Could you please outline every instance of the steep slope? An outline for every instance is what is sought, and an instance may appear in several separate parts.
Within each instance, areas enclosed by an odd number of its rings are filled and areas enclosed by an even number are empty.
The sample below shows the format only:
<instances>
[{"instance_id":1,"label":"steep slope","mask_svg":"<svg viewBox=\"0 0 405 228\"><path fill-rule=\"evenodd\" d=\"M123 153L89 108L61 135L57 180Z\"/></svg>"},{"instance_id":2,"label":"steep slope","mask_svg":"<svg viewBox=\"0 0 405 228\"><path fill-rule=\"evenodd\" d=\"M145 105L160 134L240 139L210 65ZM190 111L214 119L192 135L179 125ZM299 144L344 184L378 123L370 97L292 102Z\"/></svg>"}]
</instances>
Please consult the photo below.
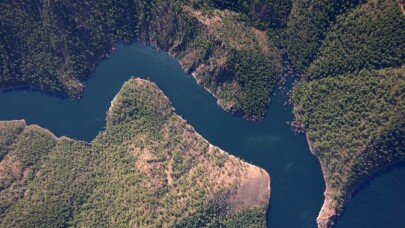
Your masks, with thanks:
<instances>
[{"instance_id":1,"label":"steep slope","mask_svg":"<svg viewBox=\"0 0 405 228\"><path fill-rule=\"evenodd\" d=\"M260 119L265 112L269 101L268 97L278 77L279 56L277 48L270 42L266 32L255 28L273 14L266 13L268 9L285 11L283 7L276 4L264 3L256 7L263 15L255 19L256 13L249 13L244 10L231 11L214 4L205 4L202 9L197 1L127 0L118 2L109 0L97 1L43 1L7 0L0 2L0 90L4 90L22 87L60 95L76 99L80 97L84 88L83 82L93 71L97 62L113 51L116 42L130 43L139 40L171 54L179 60L186 71L196 76L197 80L219 99L219 103L225 110L243 114L249 119ZM279 19L271 19L278 23ZM256 92L251 88L257 88Z\"/></svg>"},{"instance_id":2,"label":"steep slope","mask_svg":"<svg viewBox=\"0 0 405 228\"><path fill-rule=\"evenodd\" d=\"M345 203L358 184L378 170L388 165L405 159L405 118L405 68L401 69L389 69L377 71L364 71L357 75L349 74L332 78L327 78L298 85L294 93L294 99L297 103L295 110L298 119L306 129L308 138L314 153L320 159L326 183L325 201L318 220L320 227L326 227L334 217L342 212Z\"/></svg>"},{"instance_id":3,"label":"steep slope","mask_svg":"<svg viewBox=\"0 0 405 228\"><path fill-rule=\"evenodd\" d=\"M0 164L1 196L0 226L78 226L82 227L97 226L198 226L246 224L255 227L264 227L270 189L269 176L264 170L243 162L207 142L189 125L174 112L169 101L155 85L147 81L139 79L130 79L123 87L113 101L107 117L107 127L90 144L65 138L57 138L47 131L36 126L26 126L25 121L13 121L1 122L0 135L0 144L3 157Z\"/></svg>"},{"instance_id":4,"label":"steep slope","mask_svg":"<svg viewBox=\"0 0 405 228\"><path fill-rule=\"evenodd\" d=\"M189 7L184 7L185 11L195 20L198 22L200 30L194 39L191 41L182 49L181 45L176 44L168 51L179 60L186 72L193 74L197 81L218 98L218 103L223 109L236 113L240 113L249 119L254 120L258 120L265 114L269 101L269 95L274 86L277 81L279 70L279 62L280 56L274 45L270 42L266 32L257 29L239 21L240 15L232 11L211 9L210 13L205 13Z\"/></svg>"},{"instance_id":5,"label":"steep slope","mask_svg":"<svg viewBox=\"0 0 405 228\"><path fill-rule=\"evenodd\" d=\"M47 131L42 129L37 126L26 126L24 121L10 121L8 122L2 122L0 128L0 133L1 137L0 141L2 158L0 165L0 210L2 215L7 210L27 191L27 186L31 183L41 167L42 160L55 148L57 138Z\"/></svg>"},{"instance_id":6,"label":"steep slope","mask_svg":"<svg viewBox=\"0 0 405 228\"><path fill-rule=\"evenodd\" d=\"M253 22L257 26L263 28L271 27L272 28L284 27L287 22L286 20L290 10L291 6L291 1L289 0L272 1L270 0L257 1L253 0L234 0L236 1L228 0L210 0L208 1L195 1L199 4L204 4L204 2L208 2L218 8L223 9L227 9L232 10L237 12L241 12Z\"/></svg>"},{"instance_id":7,"label":"steep slope","mask_svg":"<svg viewBox=\"0 0 405 228\"><path fill-rule=\"evenodd\" d=\"M315 58L330 27L335 22L337 17L344 14L359 5L368 1L365 0L327 0L323 1L311 0L292 0L292 7L290 15L288 17L287 27L285 31L286 40L281 41L285 44L290 59L294 66L301 71L305 70Z\"/></svg>"},{"instance_id":8,"label":"steep slope","mask_svg":"<svg viewBox=\"0 0 405 228\"><path fill-rule=\"evenodd\" d=\"M314 153L320 160L326 181L325 202L318 218L319 227L330 227L333 223L334 217L342 212L344 205L357 185L378 170L391 164L405 159L404 149L405 127L404 111L405 71L403 65L405 61L405 57L403 52L405 35L404 31L405 23L405 18L397 1L391 0L384 0L380 1L370 0L345 14L338 16L335 23L329 29L314 61L304 71L304 78L294 87L293 98L297 119L306 130L307 136Z\"/></svg>"},{"instance_id":9,"label":"steep slope","mask_svg":"<svg viewBox=\"0 0 405 228\"><path fill-rule=\"evenodd\" d=\"M305 75L308 80L312 80L324 77L334 76L346 73L357 73L364 69L380 69L390 67L399 67L404 63L405 55L405 41L405 20L400 8L396 1L369 1L369 2L354 10L349 14L338 17L337 23L331 26L315 60L306 70Z\"/></svg>"}]
</instances>

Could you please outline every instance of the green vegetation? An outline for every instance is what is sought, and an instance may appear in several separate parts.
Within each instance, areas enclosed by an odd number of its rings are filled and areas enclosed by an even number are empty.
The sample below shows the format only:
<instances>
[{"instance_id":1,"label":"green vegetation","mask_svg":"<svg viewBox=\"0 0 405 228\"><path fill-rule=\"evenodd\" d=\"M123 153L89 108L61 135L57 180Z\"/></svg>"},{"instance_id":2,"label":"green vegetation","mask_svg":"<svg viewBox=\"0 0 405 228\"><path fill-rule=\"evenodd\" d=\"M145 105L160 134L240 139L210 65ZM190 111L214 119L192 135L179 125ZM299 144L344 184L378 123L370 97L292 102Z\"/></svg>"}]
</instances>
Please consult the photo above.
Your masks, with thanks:
<instances>
[{"instance_id":1,"label":"green vegetation","mask_svg":"<svg viewBox=\"0 0 405 228\"><path fill-rule=\"evenodd\" d=\"M400 69L387 69L376 71L363 71L356 75L348 74L299 84L295 89L293 99L297 103L296 110L298 120L303 124L315 153L321 161L327 184L327 196L331 201L327 206L333 208L339 215L349 195L358 184L377 170L389 164L405 159L404 147L405 137L405 96L405 68Z\"/></svg>"},{"instance_id":2,"label":"green vegetation","mask_svg":"<svg viewBox=\"0 0 405 228\"><path fill-rule=\"evenodd\" d=\"M326 199L317 223L322 227L329 227L334 217L342 212L344 204L358 184L378 170L388 165L405 159L404 149L405 131L405 67L404 43L405 35L405 17L398 2L394 0L386 0L380 1L370 0L348 11L346 9L335 15L333 20L329 20L326 27L320 26L318 31L323 31L313 44L313 48L308 49L299 54L294 49L291 53L291 57L297 65L304 73L304 78L294 87L293 98L297 119L306 130L310 142L315 153L320 160L325 175L326 187ZM300 40L305 33L301 33L292 39Z\"/></svg>"},{"instance_id":3,"label":"green vegetation","mask_svg":"<svg viewBox=\"0 0 405 228\"><path fill-rule=\"evenodd\" d=\"M171 227L186 224L198 224L206 226L213 224L221 224L225 227L234 227L234 224L245 223L252 227L264 227L266 209L268 204L269 190L266 185L255 185L255 178L262 178L261 183L269 183L269 175L261 169L242 162L211 145L195 132L193 128L173 112L170 102L154 84L140 79L132 79L126 83L114 100L108 113L106 130L100 133L90 144L65 138L57 138L47 131L36 126L26 126L24 121L0 122L0 144L3 156L0 163L0 227L7 227L51 227L119 227L124 226L147 227ZM249 201L247 196L243 208L235 208L230 202L241 194L261 195L259 201ZM240 190L241 184L254 185L255 191L250 193ZM204 216L209 212L216 216ZM202 218L200 212L204 212Z\"/></svg>"},{"instance_id":4,"label":"green vegetation","mask_svg":"<svg viewBox=\"0 0 405 228\"><path fill-rule=\"evenodd\" d=\"M1 138L1 153L3 156L0 164L0 189L2 192L0 199L0 212L2 214L15 202L24 195L27 190L27 184L31 183L41 167L43 159L55 148L56 141L53 135L35 126L26 127L24 121L9 121L1 124L0 130Z\"/></svg>"},{"instance_id":5,"label":"green vegetation","mask_svg":"<svg viewBox=\"0 0 405 228\"><path fill-rule=\"evenodd\" d=\"M8 199L9 207L5 211L3 206L0 215L2 227L28 227L32 226L41 227L67 226L69 221L74 211L79 209L81 205L91 192L91 188L94 184L92 172L92 157L87 146L80 143L65 139L61 139L54 148L42 157L42 161L35 164L39 169L35 174L30 174L28 178L24 176L27 171L32 172L32 166L24 168L19 166L20 172L24 173L22 179L16 179L13 184L16 189L5 189L7 195L14 196L13 200ZM35 142L37 138L28 138L31 142ZM15 156L15 162L19 162L19 157ZM41 134L49 134L42 130ZM13 152L19 152L18 148Z\"/></svg>"},{"instance_id":6,"label":"green vegetation","mask_svg":"<svg viewBox=\"0 0 405 228\"><path fill-rule=\"evenodd\" d=\"M309 80L338 75L348 72L356 73L364 69L381 69L389 67L399 67L404 63L405 55L405 41L404 43L405 35L405 20L402 12L396 1L370 1L369 3L353 10L350 14L338 17L336 22L330 29L320 49L317 57L305 73L305 77Z\"/></svg>"},{"instance_id":7,"label":"green vegetation","mask_svg":"<svg viewBox=\"0 0 405 228\"><path fill-rule=\"evenodd\" d=\"M92 1L91 5L81 1L25 1L8 0L0 2L0 48L0 88L4 89L22 86L76 98L82 93L83 85L79 82L93 71L95 63L112 48L112 43L119 39L128 41L134 39L138 21L128 10L134 10L134 4L126 1L115 2L111 1ZM144 6L140 5L136 9L142 12ZM123 19L129 20L124 24Z\"/></svg>"},{"instance_id":8,"label":"green vegetation","mask_svg":"<svg viewBox=\"0 0 405 228\"><path fill-rule=\"evenodd\" d=\"M250 118L260 117L264 114L263 111L267 109L267 105L269 101L269 92L274 84L276 79L273 74L274 70L273 62L260 53L256 56L249 52L245 51L241 51L239 52L235 52L231 54L228 65L234 74L236 80L242 88L244 93L240 102L243 113Z\"/></svg>"},{"instance_id":9,"label":"green vegetation","mask_svg":"<svg viewBox=\"0 0 405 228\"><path fill-rule=\"evenodd\" d=\"M293 98L297 120L305 129L315 153L321 161L327 184L325 203L318 221L320 227L328 227L335 215L340 213L346 200L358 183L380 168L404 159L404 82L405 18L401 3L395 0L287 0L279 1L179 0L171 1L155 0L133 1L43 1L5 0L0 5L0 91L20 86L75 98L79 98L84 86L82 82L94 69L95 64L111 52L116 42L128 43L139 40L167 52L179 60L185 71L194 75L197 81L217 97L221 107L230 112L241 114L251 120L259 120L265 113L270 100L269 96L280 74L280 48L285 48L293 66L303 74L303 79L294 87ZM5 193L1 206L1 220L19 226L22 222L82 226L104 225L119 226L120 222L134 226L186 225L198 226L243 224L248 219L260 227L264 224L262 207L243 210L243 215L234 217L224 206L239 180L229 183L223 175L241 178L243 171L229 168L230 158L214 149L194 134L194 130L173 113L167 100L161 99L161 94L147 83L129 81L117 97L109 113L107 127L93 142L91 146L65 139L56 140L37 128L27 127L21 122L8 122L0 127L0 158L2 162L1 188ZM78 151L73 159L83 159L81 163L66 165L71 170L86 170L78 176L65 175L70 182L60 189L50 183L56 176L41 171L45 168L62 171L65 167L47 165L53 159L69 159L63 153L68 147ZM205 175L207 171L217 174L216 179L228 183L227 188L221 188ZM62 192L59 205L49 202L55 192ZM67 185L85 185L82 193ZM47 192L42 195L38 193L39 185L46 185ZM31 215L32 207L40 208L43 214ZM11 213L21 213L20 220L15 220ZM208 171L206 167L201 168L200 164L210 164ZM59 150L61 158L53 157ZM34 149L27 152L26 144ZM212 198L220 192L223 197ZM53 216L43 217L48 211ZM83 184L85 178L92 180Z\"/></svg>"},{"instance_id":10,"label":"green vegetation","mask_svg":"<svg viewBox=\"0 0 405 228\"><path fill-rule=\"evenodd\" d=\"M356 175L363 176L372 170L373 166L378 167L385 164L389 161L395 161L394 156L405 156L399 146L404 136L398 133L404 130L399 127L404 124L405 101L404 97L405 83L405 69L386 69L378 71L363 71L355 76L351 74L319 80L303 84L297 86L294 95L294 99L299 105L296 110L300 120L305 128L318 156L328 168L333 176L328 176L328 182L332 188L340 188L344 186L341 182L345 181L349 183L359 179ZM392 145L381 151L364 151L364 146L372 143L378 145L389 142L387 140L379 141L386 131L399 137L393 140ZM353 171L349 164L355 162L353 166L363 165L360 173L352 173L354 180L346 179L350 176L338 174L333 170L346 171ZM361 156L377 156L373 159L362 159ZM374 160L378 164L373 164Z\"/></svg>"},{"instance_id":11,"label":"green vegetation","mask_svg":"<svg viewBox=\"0 0 405 228\"><path fill-rule=\"evenodd\" d=\"M76 99L80 97L84 87L82 83L93 71L97 62L101 59L108 56L117 42L130 43L139 40L169 53L178 58L188 73L195 73L197 79L203 81L203 85L210 89L221 101L226 110L240 113L241 109L240 101L248 99L259 100L263 103L255 106L253 111L246 104L243 111L246 117L259 117L264 113L269 100L261 98L265 92L268 96L278 74L274 69L279 59L275 47L269 41L265 32L259 31L256 27L266 28L271 24L281 26L285 24L285 16L289 9L289 3L268 1L259 4L254 0L246 6L244 2L226 4L220 1L205 2L180 0L171 1L155 0L151 1L147 0L137 1L133 0L117 1L108 0L96 1L47 1L8 0L0 2L0 90L19 88L28 88ZM227 71L226 61L234 51L244 51L255 57L272 60L265 70L273 78L265 91L256 94L237 89L222 95L222 88L235 84L234 73ZM257 54L263 50L266 50L261 58ZM226 78L226 82L216 80ZM251 76L254 72L248 72Z\"/></svg>"},{"instance_id":12,"label":"green vegetation","mask_svg":"<svg viewBox=\"0 0 405 228\"><path fill-rule=\"evenodd\" d=\"M175 226L178 227L230 227L234 228L239 227L245 227L249 228L260 227L266 227L266 220L262 215L264 208L258 208L243 210L240 212L233 215L222 215L221 211L226 210L223 205L214 204L210 204L202 210L198 211L194 214L180 223Z\"/></svg>"},{"instance_id":13,"label":"green vegetation","mask_svg":"<svg viewBox=\"0 0 405 228\"><path fill-rule=\"evenodd\" d=\"M259 28L264 29L269 27L274 28L280 28L286 26L288 14L291 9L291 0L282 0L276 1L266 0L262 1L250 0L212 0L208 2L212 5L220 9L228 9L233 11L242 13L243 17L245 18Z\"/></svg>"},{"instance_id":14,"label":"green vegetation","mask_svg":"<svg viewBox=\"0 0 405 228\"><path fill-rule=\"evenodd\" d=\"M291 12L288 19L287 28L285 33L287 38L284 42L287 48L289 57L294 66L299 70L304 70L314 60L330 26L336 19L338 15L344 14L346 12L362 3L366 2L366 0L328 0L324 1L312 0L293 0Z\"/></svg>"},{"instance_id":15,"label":"green vegetation","mask_svg":"<svg viewBox=\"0 0 405 228\"><path fill-rule=\"evenodd\" d=\"M239 15L233 12L212 9L211 16L203 15L193 10L192 13L200 22L207 24L197 37L187 48L184 54L177 56L185 69L194 73L198 81L218 97L220 106L226 110L235 113L241 113L247 118L253 120L257 120L261 118L266 111L269 101L269 95L277 80L280 70L277 66L280 57L274 45L270 42L266 33L255 28L247 26L245 22L238 22ZM201 61L191 62L188 60L197 54L195 53L199 53ZM211 54L206 58L207 51L200 53L199 49L202 45ZM261 88L257 91L253 91L252 88Z\"/></svg>"},{"instance_id":16,"label":"green vegetation","mask_svg":"<svg viewBox=\"0 0 405 228\"><path fill-rule=\"evenodd\" d=\"M21 134L24 129L24 124L21 122L16 122L18 121L13 122L9 122L1 125L0 128L0 159L3 159L5 155L6 156L8 152L17 139L18 135Z\"/></svg>"}]
</instances>

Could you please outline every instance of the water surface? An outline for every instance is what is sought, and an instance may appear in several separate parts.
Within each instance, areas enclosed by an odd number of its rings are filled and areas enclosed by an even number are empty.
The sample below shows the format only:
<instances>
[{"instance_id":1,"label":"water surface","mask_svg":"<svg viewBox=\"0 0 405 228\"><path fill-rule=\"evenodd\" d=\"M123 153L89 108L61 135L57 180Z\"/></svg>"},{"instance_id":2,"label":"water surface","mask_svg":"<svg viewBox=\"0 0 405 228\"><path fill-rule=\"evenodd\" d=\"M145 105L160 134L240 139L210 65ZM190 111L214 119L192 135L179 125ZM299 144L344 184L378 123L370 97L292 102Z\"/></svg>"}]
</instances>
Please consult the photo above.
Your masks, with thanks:
<instances>
[{"instance_id":1,"label":"water surface","mask_svg":"<svg viewBox=\"0 0 405 228\"><path fill-rule=\"evenodd\" d=\"M66 136L76 139L90 141L105 127L105 116L111 101L126 80L133 76L151 80L157 84L170 99L177 112L192 125L204 137L212 143L233 154L268 171L271 176L271 202L267 220L271 227L316 227L316 218L323 201L324 184L319 163L315 157L311 155L304 136L293 134L287 122L292 120L291 106L283 105L287 99L285 92L276 91L269 109L269 113L261 123L248 122L239 117L234 117L218 108L214 97L197 84L193 78L183 72L179 64L172 57L145 46L136 44L120 48L108 59L99 64L93 77L87 81L83 98L78 102L58 98L28 91L15 91L0 95L0 120L25 119L28 124L37 124L52 131L58 136ZM356 216L359 210L367 214L384 212L398 219L386 227L398 227L403 220L399 216L404 210L391 207L391 197L375 198L376 192L371 189L375 186L382 185L386 186L390 194L402 197L399 193L404 189L405 168L398 169L381 175L355 197L337 227L371 227L382 219L375 216L361 217ZM391 177L401 184L397 189L391 188ZM384 211L372 206L375 202L385 206ZM366 224L363 226L354 226L354 224ZM384 179L382 183L378 178Z\"/></svg>"}]
</instances>

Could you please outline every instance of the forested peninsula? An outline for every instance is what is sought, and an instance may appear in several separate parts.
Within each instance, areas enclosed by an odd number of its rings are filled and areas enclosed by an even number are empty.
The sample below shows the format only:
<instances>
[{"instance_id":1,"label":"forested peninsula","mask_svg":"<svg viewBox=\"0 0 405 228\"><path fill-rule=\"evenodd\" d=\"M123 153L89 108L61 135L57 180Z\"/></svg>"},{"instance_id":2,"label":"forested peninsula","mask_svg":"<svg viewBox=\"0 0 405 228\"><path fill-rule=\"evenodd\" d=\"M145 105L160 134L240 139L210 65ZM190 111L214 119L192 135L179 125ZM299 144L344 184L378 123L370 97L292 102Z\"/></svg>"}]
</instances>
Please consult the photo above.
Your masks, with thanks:
<instances>
[{"instance_id":1,"label":"forested peninsula","mask_svg":"<svg viewBox=\"0 0 405 228\"><path fill-rule=\"evenodd\" d=\"M356 6L352 1L345 7L336 8L335 4L321 9L332 10L334 17L322 17L323 13L330 15L328 11L318 12L318 18L302 13L326 3L315 1L309 5L293 9L290 19L294 18L295 24L289 28L290 35L300 28L304 39L292 38L288 40L291 60L303 73L302 79L293 90L293 100L295 104L295 113L298 120L306 130L307 137L314 153L320 160L326 184L325 201L318 219L319 227L323 228L333 225L334 218L342 213L345 204L356 187L379 170L400 161L405 161L405 66L405 17L398 1L391 0L371 0L359 2ZM311 27L317 24L322 25L316 31L323 39L312 41L310 36L305 34L315 31ZM297 47L301 47L300 52L296 52Z\"/></svg>"},{"instance_id":2,"label":"forested peninsula","mask_svg":"<svg viewBox=\"0 0 405 228\"><path fill-rule=\"evenodd\" d=\"M241 225L247 227L266 227L266 214L270 192L270 178L266 171L246 163L210 144L179 116L174 112L170 102L155 84L148 81L134 78L125 83L121 90L112 102L108 112L106 130L102 132L90 143L73 140L65 137L58 138L50 132L35 125L27 126L24 120L0 122L0 197L0 226L5 227L64 227L68 226L81 227L105 226L112 227L130 226L141 227L191 227L212 226L233 227Z\"/></svg>"},{"instance_id":3,"label":"forested peninsula","mask_svg":"<svg viewBox=\"0 0 405 228\"><path fill-rule=\"evenodd\" d=\"M170 54L179 60L185 71L193 75L199 83L217 97L218 103L222 108L235 114L241 114L250 120L260 120L266 112L270 100L269 96L280 78L282 56L288 57L292 65L302 76L292 89L292 101L297 124L304 130L313 153L320 161L326 182L325 201L318 219L318 225L322 228L332 226L335 217L342 213L345 204L356 187L379 170L392 164L405 160L405 107L404 103L405 85L405 27L404 2L400 0L289 0L272 1L236 0L172 0L76 1L4 0L0 4L0 89L28 88L76 99L80 98L84 88L83 81L92 74L96 63L112 53L117 42L128 44L138 40Z\"/></svg>"}]
</instances>

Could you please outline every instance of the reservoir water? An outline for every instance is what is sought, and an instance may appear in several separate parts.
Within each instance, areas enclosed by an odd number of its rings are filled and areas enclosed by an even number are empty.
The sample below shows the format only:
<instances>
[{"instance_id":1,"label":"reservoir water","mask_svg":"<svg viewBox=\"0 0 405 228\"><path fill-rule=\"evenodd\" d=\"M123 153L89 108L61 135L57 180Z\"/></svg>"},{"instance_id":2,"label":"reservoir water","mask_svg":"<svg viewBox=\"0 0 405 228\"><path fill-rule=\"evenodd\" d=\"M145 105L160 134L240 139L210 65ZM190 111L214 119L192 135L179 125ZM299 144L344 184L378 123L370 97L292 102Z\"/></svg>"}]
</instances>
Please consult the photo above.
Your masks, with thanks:
<instances>
[{"instance_id":1,"label":"reservoir water","mask_svg":"<svg viewBox=\"0 0 405 228\"><path fill-rule=\"evenodd\" d=\"M286 92L276 90L268 114L261 123L251 123L239 117L234 117L218 108L215 99L189 75L185 74L174 58L138 43L127 47L118 46L117 52L97 66L94 76L87 81L83 98L77 102L28 91L16 91L0 94L0 120L25 119L28 124L37 124L50 130L58 136L67 136L75 139L91 141L105 125L105 116L111 101L126 80L134 76L154 81L170 99L177 112L193 126L204 137L212 143L248 162L261 167L271 174L271 200L268 216L268 225L275 228L290 227L316 227L316 218L323 202L323 192L325 187L319 163L309 150L304 135L293 135L287 122L292 120L291 106L284 105L287 100ZM401 227L404 221L405 209L405 166L398 166L375 177L369 184L364 186L347 206L344 215L339 219L336 227L383 227Z\"/></svg>"}]
</instances>

